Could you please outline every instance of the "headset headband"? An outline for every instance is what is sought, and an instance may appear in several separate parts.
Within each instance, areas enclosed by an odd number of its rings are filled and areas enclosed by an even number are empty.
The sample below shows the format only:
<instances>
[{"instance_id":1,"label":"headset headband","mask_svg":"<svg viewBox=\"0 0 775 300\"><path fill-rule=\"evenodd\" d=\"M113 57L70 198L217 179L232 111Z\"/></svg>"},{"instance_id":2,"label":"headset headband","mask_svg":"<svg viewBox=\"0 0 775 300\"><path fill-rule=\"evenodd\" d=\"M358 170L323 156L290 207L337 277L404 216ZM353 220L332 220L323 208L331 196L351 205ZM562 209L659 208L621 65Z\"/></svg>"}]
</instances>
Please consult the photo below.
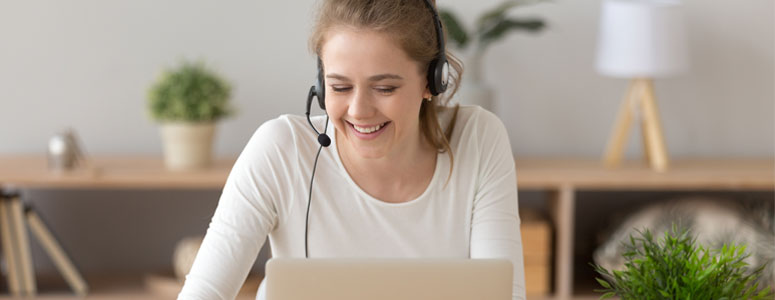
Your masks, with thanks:
<instances>
[{"instance_id":1,"label":"headset headband","mask_svg":"<svg viewBox=\"0 0 775 300\"><path fill-rule=\"evenodd\" d=\"M445 47L443 31L442 27L442 23L438 14L431 1L432 0L424 0L426 7L431 11L433 18L434 25L437 35L437 41L439 52L439 56L445 55Z\"/></svg>"}]
</instances>

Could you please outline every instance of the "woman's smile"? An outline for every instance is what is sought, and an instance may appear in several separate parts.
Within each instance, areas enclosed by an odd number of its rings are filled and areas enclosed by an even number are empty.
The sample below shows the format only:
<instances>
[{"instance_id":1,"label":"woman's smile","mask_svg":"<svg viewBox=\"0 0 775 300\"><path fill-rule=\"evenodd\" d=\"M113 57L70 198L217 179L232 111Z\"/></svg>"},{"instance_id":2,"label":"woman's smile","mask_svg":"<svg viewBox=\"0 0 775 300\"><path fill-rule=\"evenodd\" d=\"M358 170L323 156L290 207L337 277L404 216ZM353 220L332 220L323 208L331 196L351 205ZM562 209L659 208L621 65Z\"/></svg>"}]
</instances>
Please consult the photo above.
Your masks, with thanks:
<instances>
[{"instance_id":1,"label":"woman's smile","mask_svg":"<svg viewBox=\"0 0 775 300\"><path fill-rule=\"evenodd\" d=\"M382 134L382 132L386 131L391 123L390 121L382 123L374 124L361 124L357 125L347 121L345 121L353 134L360 139L365 140L371 140L376 138Z\"/></svg>"}]
</instances>

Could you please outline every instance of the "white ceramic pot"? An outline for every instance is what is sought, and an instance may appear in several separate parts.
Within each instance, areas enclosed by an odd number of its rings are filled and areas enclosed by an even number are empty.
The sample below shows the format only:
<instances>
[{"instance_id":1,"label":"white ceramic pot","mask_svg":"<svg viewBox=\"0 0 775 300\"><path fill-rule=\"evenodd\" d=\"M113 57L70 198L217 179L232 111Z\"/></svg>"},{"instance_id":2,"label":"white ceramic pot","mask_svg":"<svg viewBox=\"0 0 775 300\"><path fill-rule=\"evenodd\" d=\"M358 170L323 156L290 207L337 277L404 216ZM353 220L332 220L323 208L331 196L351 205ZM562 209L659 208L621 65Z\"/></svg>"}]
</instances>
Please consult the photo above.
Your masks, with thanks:
<instances>
[{"instance_id":1,"label":"white ceramic pot","mask_svg":"<svg viewBox=\"0 0 775 300\"><path fill-rule=\"evenodd\" d=\"M483 65L482 61L483 57L483 52L474 52L468 54L465 63L466 73L463 74L461 85L455 97L460 104L473 105L477 105L487 110L491 111L495 111L494 102L494 93L493 88L488 85L483 79Z\"/></svg>"},{"instance_id":2,"label":"white ceramic pot","mask_svg":"<svg viewBox=\"0 0 775 300\"><path fill-rule=\"evenodd\" d=\"M467 78L464 75L462 84L458 92L459 96L457 95L454 97L459 99L459 104L472 105L477 105L489 111L494 111L494 93L492 88L483 82L475 79Z\"/></svg>"},{"instance_id":3,"label":"white ceramic pot","mask_svg":"<svg viewBox=\"0 0 775 300\"><path fill-rule=\"evenodd\" d=\"M212 159L212 152L215 124L211 122L191 123L193 122L166 122L161 124L161 135L163 143L165 165L168 169L175 170L188 170L204 168L210 166Z\"/></svg>"}]
</instances>

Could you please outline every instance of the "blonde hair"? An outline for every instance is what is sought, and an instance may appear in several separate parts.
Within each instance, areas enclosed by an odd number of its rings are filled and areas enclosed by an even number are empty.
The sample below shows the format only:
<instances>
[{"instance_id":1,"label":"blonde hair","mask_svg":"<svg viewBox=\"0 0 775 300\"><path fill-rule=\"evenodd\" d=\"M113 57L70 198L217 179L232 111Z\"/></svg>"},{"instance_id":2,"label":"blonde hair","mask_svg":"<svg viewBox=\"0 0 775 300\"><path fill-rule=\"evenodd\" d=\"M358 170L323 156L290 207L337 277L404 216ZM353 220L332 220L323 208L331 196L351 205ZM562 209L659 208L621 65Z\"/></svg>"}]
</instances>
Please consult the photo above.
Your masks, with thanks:
<instances>
[{"instance_id":1,"label":"blonde hair","mask_svg":"<svg viewBox=\"0 0 775 300\"><path fill-rule=\"evenodd\" d=\"M429 63L437 56L439 51L437 35L433 22L432 13L427 7L423 0L324 0L318 9L318 14L314 29L309 41L311 50L319 56L329 29L340 26L372 30L392 36L411 59L419 63L421 74L427 74ZM421 130L427 141L441 153L448 152L450 156L450 177L453 164L453 154L449 143L456 121L459 106L455 105L452 117L446 129L442 129L438 119L438 112L442 109L447 107L449 101L458 89L463 71L462 63L458 58L447 52L447 58L450 68L449 85L446 92L432 97L431 101L422 101L419 117ZM445 41L447 33L444 29Z\"/></svg>"}]
</instances>

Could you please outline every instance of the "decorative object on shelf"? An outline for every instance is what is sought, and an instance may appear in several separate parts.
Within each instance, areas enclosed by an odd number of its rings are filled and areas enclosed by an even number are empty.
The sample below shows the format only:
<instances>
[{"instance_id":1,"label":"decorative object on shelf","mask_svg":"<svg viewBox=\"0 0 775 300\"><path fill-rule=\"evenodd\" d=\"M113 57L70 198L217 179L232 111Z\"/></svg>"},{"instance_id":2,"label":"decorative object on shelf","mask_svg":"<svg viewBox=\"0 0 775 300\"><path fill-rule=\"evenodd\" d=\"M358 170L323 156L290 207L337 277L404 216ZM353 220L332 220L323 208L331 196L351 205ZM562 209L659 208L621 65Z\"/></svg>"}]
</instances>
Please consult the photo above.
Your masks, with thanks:
<instances>
[{"instance_id":1,"label":"decorative object on shelf","mask_svg":"<svg viewBox=\"0 0 775 300\"><path fill-rule=\"evenodd\" d=\"M152 117L161 123L161 134L164 145L164 154L166 167L173 170L184 170L208 167L211 163L213 142L215 131L215 122L234 113L229 106L231 94L231 86L217 74L204 66L202 62L190 62L184 61L181 65L174 69L164 71L156 83L149 89L148 96L149 111Z\"/></svg>"},{"instance_id":2,"label":"decorative object on shelf","mask_svg":"<svg viewBox=\"0 0 775 300\"><path fill-rule=\"evenodd\" d=\"M631 250L625 243L629 242L629 237L636 235L638 230L644 229L657 233L669 231L673 224L679 224L691 234L696 237L695 242L707 249L718 249L726 245L738 244L747 245L745 262L754 268L766 268L760 279L759 286L768 285L775 286L775 267L775 253L772 248L775 243L775 233L772 228L773 218L773 205L763 205L755 207L745 207L737 202L703 197L687 197L647 206L626 217L623 221L594 253L594 262L607 270L626 270L628 258L626 253Z\"/></svg>"},{"instance_id":3,"label":"decorative object on shelf","mask_svg":"<svg viewBox=\"0 0 775 300\"><path fill-rule=\"evenodd\" d=\"M49 171L60 173L69 171L80 165L86 164L86 159L85 154L73 129L68 128L51 137L48 143L47 158Z\"/></svg>"},{"instance_id":4,"label":"decorative object on shelf","mask_svg":"<svg viewBox=\"0 0 775 300\"><path fill-rule=\"evenodd\" d=\"M663 239L655 240L650 230L639 231L637 236L629 235L628 252L624 254L625 268L619 271L609 270L598 265L593 265L598 273L606 279L595 278L603 288L601 299L617 296L624 300L645 299L772 299L773 294L770 286L760 287L758 279L764 274L764 266L752 268L745 262L746 244L726 244L718 248L707 248L698 244L690 232L674 224L671 230L665 231Z\"/></svg>"},{"instance_id":5,"label":"decorative object on shelf","mask_svg":"<svg viewBox=\"0 0 775 300\"><path fill-rule=\"evenodd\" d=\"M688 69L687 45L681 3L677 0L656 0L652 1L632 0L604 0L602 9L597 57L597 68L600 73L609 76L627 78L631 80L629 88L621 105L614 129L608 143L604 157L604 164L609 167L617 167L621 161L633 116L640 108L644 149L644 154L652 169L665 172L669 165L669 161L653 89L652 78L673 75Z\"/></svg>"},{"instance_id":6,"label":"decorative object on shelf","mask_svg":"<svg viewBox=\"0 0 775 300\"><path fill-rule=\"evenodd\" d=\"M179 241L176 246L173 255L173 265L175 276L180 283L185 282L185 277L189 272L203 241L203 236L186 237Z\"/></svg>"},{"instance_id":7,"label":"decorative object on shelf","mask_svg":"<svg viewBox=\"0 0 775 300\"><path fill-rule=\"evenodd\" d=\"M539 211L528 208L520 208L519 212L520 220L520 231L522 239L525 277L525 288L527 296L544 297L550 293L551 280L550 273L551 275L552 232L551 225L548 217L542 215Z\"/></svg>"},{"instance_id":8,"label":"decorative object on shelf","mask_svg":"<svg viewBox=\"0 0 775 300\"><path fill-rule=\"evenodd\" d=\"M482 60L486 50L493 43L501 39L509 32L513 30L519 30L531 32L541 31L545 26L544 21L536 18L516 18L507 16L508 12L515 7L542 1L540 0L504 1L492 10L487 11L478 18L475 30L467 30L451 10L443 8L439 9L441 19L448 34L448 39L460 50L466 53L464 61L466 75L462 77L462 83L457 98L461 104L468 104L477 105L489 110L494 110L493 95L493 89L483 81L482 66Z\"/></svg>"}]
</instances>

